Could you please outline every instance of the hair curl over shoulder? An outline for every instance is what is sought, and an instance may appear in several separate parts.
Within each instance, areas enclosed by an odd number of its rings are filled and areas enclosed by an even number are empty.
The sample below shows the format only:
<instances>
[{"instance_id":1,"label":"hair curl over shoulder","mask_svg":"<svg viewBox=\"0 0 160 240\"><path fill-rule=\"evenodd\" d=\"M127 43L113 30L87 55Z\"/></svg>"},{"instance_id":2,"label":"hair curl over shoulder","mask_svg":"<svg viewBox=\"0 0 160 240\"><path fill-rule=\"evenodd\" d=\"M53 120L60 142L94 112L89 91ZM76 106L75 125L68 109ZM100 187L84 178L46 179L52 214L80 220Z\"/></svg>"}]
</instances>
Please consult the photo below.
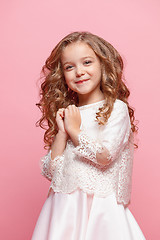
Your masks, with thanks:
<instances>
[{"instance_id":1,"label":"hair curl over shoulder","mask_svg":"<svg viewBox=\"0 0 160 240\"><path fill-rule=\"evenodd\" d=\"M124 82L123 77L123 61L120 55L116 49L109 43L102 38L98 36L88 32L73 32L62 39L56 46L53 50L50 55L47 59L42 69L44 80L41 85L41 89L40 94L41 97L39 103L36 104L40 109L42 113L42 117L40 119L36 124L46 130L44 136L45 148L49 148L53 141L54 137L57 133L56 114L59 108L66 108L69 104L74 104L78 107L78 97L76 93L70 90L69 90L64 78L63 69L61 65L61 55L66 46L73 43L78 42L82 42L87 44L94 52L100 60L101 64L102 77L101 84L101 89L104 95L106 102L103 107L98 110L96 118L99 124L102 125L106 124L111 114L115 100L119 99L127 104L131 123L131 128L134 133L138 131L138 128L135 123L134 110L130 105L129 107L128 99L130 92ZM138 146L134 143L135 147Z\"/></svg>"}]
</instances>

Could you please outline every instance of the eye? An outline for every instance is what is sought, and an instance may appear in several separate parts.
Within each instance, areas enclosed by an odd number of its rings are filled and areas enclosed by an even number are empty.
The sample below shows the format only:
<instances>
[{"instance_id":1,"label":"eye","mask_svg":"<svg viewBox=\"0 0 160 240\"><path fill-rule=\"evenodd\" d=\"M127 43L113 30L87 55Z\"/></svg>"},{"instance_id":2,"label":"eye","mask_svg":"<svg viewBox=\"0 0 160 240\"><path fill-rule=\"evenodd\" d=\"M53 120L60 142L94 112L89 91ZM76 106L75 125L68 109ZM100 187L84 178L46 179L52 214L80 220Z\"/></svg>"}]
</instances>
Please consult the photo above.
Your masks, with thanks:
<instances>
[{"instance_id":1,"label":"eye","mask_svg":"<svg viewBox=\"0 0 160 240\"><path fill-rule=\"evenodd\" d=\"M70 70L74 67L71 65L69 65L65 67L65 70Z\"/></svg>"},{"instance_id":2,"label":"eye","mask_svg":"<svg viewBox=\"0 0 160 240\"><path fill-rule=\"evenodd\" d=\"M87 60L83 63L86 65L88 65L92 63L92 61L91 60Z\"/></svg>"}]
</instances>

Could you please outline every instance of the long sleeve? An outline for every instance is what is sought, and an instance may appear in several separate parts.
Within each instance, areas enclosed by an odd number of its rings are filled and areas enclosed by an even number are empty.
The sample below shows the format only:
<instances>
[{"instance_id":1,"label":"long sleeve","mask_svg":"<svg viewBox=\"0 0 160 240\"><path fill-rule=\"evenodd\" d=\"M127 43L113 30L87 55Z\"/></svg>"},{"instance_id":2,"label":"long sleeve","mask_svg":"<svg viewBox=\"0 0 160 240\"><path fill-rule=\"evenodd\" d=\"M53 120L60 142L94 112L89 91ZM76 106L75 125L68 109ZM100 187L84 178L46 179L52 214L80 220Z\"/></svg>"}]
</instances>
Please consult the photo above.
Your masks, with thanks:
<instances>
[{"instance_id":1,"label":"long sleeve","mask_svg":"<svg viewBox=\"0 0 160 240\"><path fill-rule=\"evenodd\" d=\"M41 174L45 177L50 181L51 181L53 176L54 172L58 165L60 165L62 160L63 160L64 156L63 155L59 156L59 155L53 159L51 159L51 150L49 150L49 151L45 156L41 158L40 162Z\"/></svg>"},{"instance_id":2,"label":"long sleeve","mask_svg":"<svg viewBox=\"0 0 160 240\"><path fill-rule=\"evenodd\" d=\"M74 152L78 155L82 157L86 158L96 163L97 163L97 153L102 153L107 152L107 155L104 154L104 158L109 158L112 162L116 159L127 142L131 131L130 119L127 106L124 102L120 101L119 101L114 104L114 107L110 117L108 120L107 124L102 126L99 126L100 130L100 134L98 138L99 139L94 139L90 138L87 134L87 132L83 131L79 134L79 145L75 148Z\"/></svg>"},{"instance_id":3,"label":"long sleeve","mask_svg":"<svg viewBox=\"0 0 160 240\"><path fill-rule=\"evenodd\" d=\"M51 150L41 160L42 175L52 182L51 183L49 191L59 192L67 194L71 193L77 189L80 189L89 194L93 194L98 197L106 197L111 194L115 194L118 203L126 205L129 203L130 199L133 156L134 150L131 127L130 119L127 105L122 101L117 99L114 104L114 107L110 117L105 125L99 125L96 121L96 114L99 108L103 105L105 101L84 106L79 107L81 116L81 132L79 135L79 144L76 148L70 138L68 140L63 155L57 157L51 160ZM105 161L100 161L103 157ZM109 157L111 161L107 161Z\"/></svg>"}]
</instances>

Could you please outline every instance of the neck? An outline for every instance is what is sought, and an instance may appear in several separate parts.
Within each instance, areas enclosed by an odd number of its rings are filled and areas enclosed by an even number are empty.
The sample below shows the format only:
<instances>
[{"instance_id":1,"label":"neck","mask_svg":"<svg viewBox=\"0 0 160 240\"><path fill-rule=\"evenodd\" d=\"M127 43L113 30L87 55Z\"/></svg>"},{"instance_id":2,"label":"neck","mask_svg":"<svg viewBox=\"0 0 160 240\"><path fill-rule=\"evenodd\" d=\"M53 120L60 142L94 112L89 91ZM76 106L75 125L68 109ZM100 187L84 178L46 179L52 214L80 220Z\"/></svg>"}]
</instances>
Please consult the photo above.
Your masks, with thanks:
<instances>
[{"instance_id":1,"label":"neck","mask_svg":"<svg viewBox=\"0 0 160 240\"><path fill-rule=\"evenodd\" d=\"M95 94L91 95L87 96L89 95L78 95L79 101L79 106L82 106L98 102L99 101L104 100L104 96L102 92L100 91L101 92L97 95L93 95Z\"/></svg>"}]
</instances>

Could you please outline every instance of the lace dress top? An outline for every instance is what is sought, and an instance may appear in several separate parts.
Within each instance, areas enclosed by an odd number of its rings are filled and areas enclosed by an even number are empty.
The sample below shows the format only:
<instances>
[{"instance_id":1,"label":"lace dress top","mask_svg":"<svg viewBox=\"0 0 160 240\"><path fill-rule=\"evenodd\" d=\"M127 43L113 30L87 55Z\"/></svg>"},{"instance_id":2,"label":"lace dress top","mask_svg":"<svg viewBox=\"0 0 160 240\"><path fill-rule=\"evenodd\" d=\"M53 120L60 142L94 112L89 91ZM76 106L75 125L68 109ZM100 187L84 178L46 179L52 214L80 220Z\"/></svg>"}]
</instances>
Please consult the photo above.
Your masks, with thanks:
<instances>
[{"instance_id":1,"label":"lace dress top","mask_svg":"<svg viewBox=\"0 0 160 240\"><path fill-rule=\"evenodd\" d=\"M99 197L105 197L111 194L115 194L118 203L125 205L128 205L130 201L131 187L132 168L134 148L133 139L133 134L131 130L131 124L127 106L123 101L116 99L112 112L106 124L104 125L99 125L96 119L96 112L98 112L99 107L102 107L105 102L105 100L95 103L79 107L81 118L81 131L79 135L79 144L76 148L70 139L67 142L66 148L61 156L51 159L51 151L41 159L41 163L42 175L51 181L49 192L52 188L54 192L70 193L79 188L89 194L93 194ZM96 153L103 151L104 147L110 153L105 157L110 159L110 165L100 165L96 160Z\"/></svg>"}]
</instances>

